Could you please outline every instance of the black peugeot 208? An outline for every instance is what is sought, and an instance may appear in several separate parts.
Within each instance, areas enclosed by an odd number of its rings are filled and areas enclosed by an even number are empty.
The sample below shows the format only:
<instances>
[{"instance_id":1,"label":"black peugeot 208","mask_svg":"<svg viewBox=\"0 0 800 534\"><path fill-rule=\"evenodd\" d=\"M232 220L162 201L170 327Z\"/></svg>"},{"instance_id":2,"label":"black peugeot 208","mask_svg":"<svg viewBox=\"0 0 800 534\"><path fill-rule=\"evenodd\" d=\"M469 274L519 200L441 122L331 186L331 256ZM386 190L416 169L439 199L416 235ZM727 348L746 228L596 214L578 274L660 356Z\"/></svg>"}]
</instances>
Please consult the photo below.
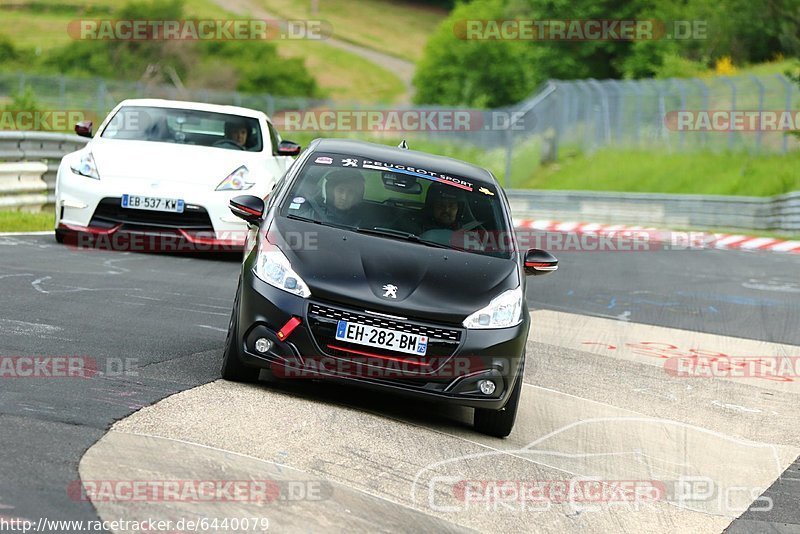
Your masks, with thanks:
<instances>
[{"instance_id":1,"label":"black peugeot 208","mask_svg":"<svg viewBox=\"0 0 800 534\"><path fill-rule=\"evenodd\" d=\"M230 210L251 225L223 357L222 377L234 381L256 381L262 368L284 378L337 379L354 385L473 407L476 431L503 438L512 431L521 394L526 344L530 320L525 298L526 276L544 274L557 269L557 259L541 249L519 251L505 194L489 171L463 162L405 149L347 140L319 139L301 154L267 199L244 195L231 200Z\"/></svg>"}]
</instances>

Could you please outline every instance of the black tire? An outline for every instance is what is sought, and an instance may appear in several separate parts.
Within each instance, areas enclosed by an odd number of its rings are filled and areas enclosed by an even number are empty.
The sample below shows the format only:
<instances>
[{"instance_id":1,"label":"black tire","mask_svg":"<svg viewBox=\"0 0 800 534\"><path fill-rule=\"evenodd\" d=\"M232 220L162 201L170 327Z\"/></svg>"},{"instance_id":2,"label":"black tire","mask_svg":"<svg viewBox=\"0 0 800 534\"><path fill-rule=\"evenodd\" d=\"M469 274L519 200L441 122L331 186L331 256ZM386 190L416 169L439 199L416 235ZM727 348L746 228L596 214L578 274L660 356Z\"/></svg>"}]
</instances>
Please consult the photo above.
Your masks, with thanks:
<instances>
[{"instance_id":1,"label":"black tire","mask_svg":"<svg viewBox=\"0 0 800 534\"><path fill-rule=\"evenodd\" d=\"M65 237L63 233L58 230L55 230L55 239L57 243L62 244L64 243Z\"/></svg>"},{"instance_id":2,"label":"black tire","mask_svg":"<svg viewBox=\"0 0 800 534\"><path fill-rule=\"evenodd\" d=\"M511 394L507 401L506 405L500 410L496 410L476 408L473 421L475 430L483 434L501 438L507 437L512 431L514 426L521 394L524 372L524 363L523 363Z\"/></svg>"},{"instance_id":3,"label":"black tire","mask_svg":"<svg viewBox=\"0 0 800 534\"><path fill-rule=\"evenodd\" d=\"M241 361L240 356L238 332L238 321L240 297L242 286L240 279L233 307L232 315L230 321L224 349L221 371L222 378L226 380L238 382L254 382L258 380L260 371L259 369L245 366Z\"/></svg>"}]
</instances>

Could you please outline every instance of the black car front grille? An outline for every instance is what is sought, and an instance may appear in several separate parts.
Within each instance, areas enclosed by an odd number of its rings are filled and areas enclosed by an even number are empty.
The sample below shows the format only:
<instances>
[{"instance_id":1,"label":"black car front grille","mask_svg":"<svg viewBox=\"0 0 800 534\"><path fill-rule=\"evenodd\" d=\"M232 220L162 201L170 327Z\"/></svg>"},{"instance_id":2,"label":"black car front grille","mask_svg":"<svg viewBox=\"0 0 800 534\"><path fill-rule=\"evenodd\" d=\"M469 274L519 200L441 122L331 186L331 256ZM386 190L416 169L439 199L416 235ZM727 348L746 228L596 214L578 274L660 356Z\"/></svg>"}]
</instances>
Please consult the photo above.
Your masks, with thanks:
<instances>
[{"instance_id":1,"label":"black car front grille","mask_svg":"<svg viewBox=\"0 0 800 534\"><path fill-rule=\"evenodd\" d=\"M407 362L412 365L406 367L412 371L428 372L436 369L455 353L461 343L462 332L457 329L429 325L415 321L407 321L342 309L315 303L310 303L308 313L308 321L312 335L322 350L329 355L341 358L357 359L366 355L373 355L385 359L386 365L390 365L390 362ZM421 356L367 346L336 339L336 330L339 319L371 326L385 328L401 332L428 336L428 346L425 356Z\"/></svg>"},{"instance_id":2,"label":"black car front grille","mask_svg":"<svg viewBox=\"0 0 800 534\"><path fill-rule=\"evenodd\" d=\"M391 329L407 333L412 333L446 341L451 341L459 344L461 337L461 332L458 330L435 327L407 322L402 322L381 316L374 316L333 308L312 303L309 308L309 314L336 320L354 321L366 325Z\"/></svg>"},{"instance_id":3,"label":"black car front grille","mask_svg":"<svg viewBox=\"0 0 800 534\"><path fill-rule=\"evenodd\" d=\"M163 228L213 232L213 226L207 211L203 207L186 206L183 213L178 213L131 209L121 207L121 198L111 198L103 198L98 204L90 224L92 226L108 227L118 224L122 224L131 229L146 228Z\"/></svg>"}]
</instances>

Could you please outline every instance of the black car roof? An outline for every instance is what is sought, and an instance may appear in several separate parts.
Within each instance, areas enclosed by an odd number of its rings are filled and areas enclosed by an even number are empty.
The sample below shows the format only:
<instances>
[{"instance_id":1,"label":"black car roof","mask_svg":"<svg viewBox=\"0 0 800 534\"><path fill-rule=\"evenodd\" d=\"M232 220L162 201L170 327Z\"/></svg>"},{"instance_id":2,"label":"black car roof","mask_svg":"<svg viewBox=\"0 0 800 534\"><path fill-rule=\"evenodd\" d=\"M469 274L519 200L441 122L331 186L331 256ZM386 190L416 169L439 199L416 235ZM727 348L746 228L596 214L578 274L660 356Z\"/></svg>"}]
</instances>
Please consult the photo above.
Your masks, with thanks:
<instances>
[{"instance_id":1,"label":"black car roof","mask_svg":"<svg viewBox=\"0 0 800 534\"><path fill-rule=\"evenodd\" d=\"M456 159L413 150L367 142L347 139L315 139L308 147L314 152L339 153L364 157L376 160L402 164L419 168L431 170L469 179L477 182L499 186L493 175L485 169Z\"/></svg>"}]
</instances>

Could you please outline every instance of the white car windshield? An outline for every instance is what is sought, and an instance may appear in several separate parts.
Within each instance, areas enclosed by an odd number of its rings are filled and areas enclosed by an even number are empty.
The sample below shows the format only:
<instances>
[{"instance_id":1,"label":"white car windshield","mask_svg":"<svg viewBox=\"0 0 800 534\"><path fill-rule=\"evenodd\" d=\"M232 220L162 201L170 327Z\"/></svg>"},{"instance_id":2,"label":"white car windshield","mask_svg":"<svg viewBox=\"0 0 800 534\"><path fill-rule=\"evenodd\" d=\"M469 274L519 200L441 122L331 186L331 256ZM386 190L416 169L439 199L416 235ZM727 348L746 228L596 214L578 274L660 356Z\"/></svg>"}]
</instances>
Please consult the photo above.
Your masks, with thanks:
<instances>
[{"instance_id":1,"label":"white car windshield","mask_svg":"<svg viewBox=\"0 0 800 534\"><path fill-rule=\"evenodd\" d=\"M263 150L263 140L259 121L255 118L196 110L137 106L124 106L117 111L100 136L112 139L163 142L259 152Z\"/></svg>"},{"instance_id":2,"label":"white car windshield","mask_svg":"<svg viewBox=\"0 0 800 534\"><path fill-rule=\"evenodd\" d=\"M513 234L507 223L499 193L494 184L478 182L429 169L420 169L398 163L378 162L355 155L316 153L310 157L294 184L281 209L282 216L390 238L402 239L418 243L502 257L509 257L513 244Z\"/></svg>"}]
</instances>

